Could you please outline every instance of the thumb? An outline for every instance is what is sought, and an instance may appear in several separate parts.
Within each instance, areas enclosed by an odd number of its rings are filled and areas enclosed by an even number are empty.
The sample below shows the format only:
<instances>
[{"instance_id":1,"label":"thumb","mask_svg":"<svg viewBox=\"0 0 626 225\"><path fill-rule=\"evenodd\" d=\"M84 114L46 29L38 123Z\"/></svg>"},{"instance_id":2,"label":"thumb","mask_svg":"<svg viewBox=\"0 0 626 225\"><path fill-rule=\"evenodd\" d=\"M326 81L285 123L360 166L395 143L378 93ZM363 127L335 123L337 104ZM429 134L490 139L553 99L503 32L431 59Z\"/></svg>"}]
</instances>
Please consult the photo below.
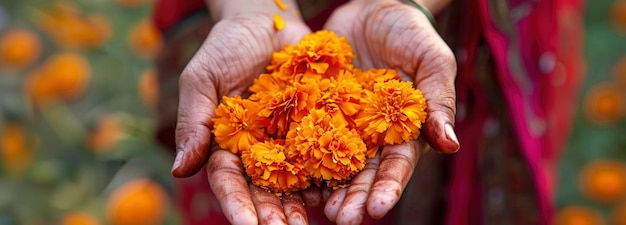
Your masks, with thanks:
<instances>
[{"instance_id":1,"label":"thumb","mask_svg":"<svg viewBox=\"0 0 626 225\"><path fill-rule=\"evenodd\" d=\"M417 88L421 89L427 101L427 117L423 127L423 134L430 145L436 150L443 153L454 153L461 147L454 131L456 104L456 94L454 85L454 81L456 76L456 63L454 55L444 42L440 41L439 43L431 45L432 49L422 59L417 71L415 78Z\"/></svg>"},{"instance_id":2,"label":"thumb","mask_svg":"<svg viewBox=\"0 0 626 225\"><path fill-rule=\"evenodd\" d=\"M181 75L179 82L180 95L175 135L176 143L176 155L171 172L173 176L181 178L191 176L198 172L202 167L206 161L209 155L211 136L210 130L211 126L211 120L214 116L214 111L218 104L217 93L214 84L193 73L192 64L190 64Z\"/></svg>"},{"instance_id":3,"label":"thumb","mask_svg":"<svg viewBox=\"0 0 626 225\"><path fill-rule=\"evenodd\" d=\"M407 13L390 16L389 20L396 22L388 33L388 37L393 37L401 41L387 43L389 48L397 50L403 58L409 59L411 63L396 66L402 68L405 73L414 75L416 87L422 90L427 102L427 117L422 129L424 136L432 148L443 153L454 153L461 147L454 131L456 107L456 93L454 84L457 71L456 59L451 50L434 28L430 25L427 17L415 8L399 4L396 10ZM395 61L391 57L388 61Z\"/></svg>"}]
</instances>

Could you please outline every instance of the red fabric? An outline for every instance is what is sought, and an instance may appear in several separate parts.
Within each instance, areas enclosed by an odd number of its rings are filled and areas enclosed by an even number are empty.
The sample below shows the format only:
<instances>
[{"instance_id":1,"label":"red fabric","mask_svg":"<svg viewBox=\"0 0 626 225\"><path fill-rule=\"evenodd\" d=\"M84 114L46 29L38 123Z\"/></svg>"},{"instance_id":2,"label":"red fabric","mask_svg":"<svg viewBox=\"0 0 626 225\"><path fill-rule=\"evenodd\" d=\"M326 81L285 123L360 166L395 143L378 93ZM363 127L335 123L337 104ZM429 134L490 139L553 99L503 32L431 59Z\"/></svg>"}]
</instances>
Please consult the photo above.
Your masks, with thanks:
<instances>
[{"instance_id":1,"label":"red fabric","mask_svg":"<svg viewBox=\"0 0 626 225\"><path fill-rule=\"evenodd\" d=\"M154 23L159 30L164 33L170 28L175 25L180 21L196 12L206 10L205 4L203 0L157 0L154 6L152 19Z\"/></svg>"},{"instance_id":2,"label":"red fabric","mask_svg":"<svg viewBox=\"0 0 626 225\"><path fill-rule=\"evenodd\" d=\"M164 33L170 28L190 15L196 12L205 11L206 7L203 0L157 0L153 12L153 21L157 28L163 33ZM347 2L349 0L338 0L318 14L313 17L306 20L307 25L314 31L322 29L327 19L337 7Z\"/></svg>"}]
</instances>

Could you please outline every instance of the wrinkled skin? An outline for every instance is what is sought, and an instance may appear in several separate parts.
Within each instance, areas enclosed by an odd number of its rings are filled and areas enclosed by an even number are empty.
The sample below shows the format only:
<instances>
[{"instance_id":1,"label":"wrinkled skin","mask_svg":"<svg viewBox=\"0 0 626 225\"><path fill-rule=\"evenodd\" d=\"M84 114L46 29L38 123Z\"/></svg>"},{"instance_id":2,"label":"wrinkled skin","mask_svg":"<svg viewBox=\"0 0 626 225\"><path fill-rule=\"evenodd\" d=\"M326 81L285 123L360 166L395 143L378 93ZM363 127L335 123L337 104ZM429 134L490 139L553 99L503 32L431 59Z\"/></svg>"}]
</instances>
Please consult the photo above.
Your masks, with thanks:
<instances>
[{"instance_id":1,"label":"wrinkled skin","mask_svg":"<svg viewBox=\"0 0 626 225\"><path fill-rule=\"evenodd\" d=\"M433 28L426 17L412 6L395 1L353 1L336 11L326 24L325 28L347 37L356 54L355 65L361 68L393 68L398 70L405 80L414 81L417 87L423 91L428 104L428 116L422 132L431 147L445 153L452 153L459 149L459 145L453 132L446 134L446 123L449 128L454 123L455 105L455 96L454 81L456 74L456 66L454 55ZM417 141L394 146L385 146L378 157L369 161L365 169L354 178L349 188L333 192L325 207L325 213L330 220L342 224L360 224L366 213L373 218L381 218L397 203L410 178L419 158L419 153L425 151L427 146Z\"/></svg>"},{"instance_id":2,"label":"wrinkled skin","mask_svg":"<svg viewBox=\"0 0 626 225\"><path fill-rule=\"evenodd\" d=\"M304 35L311 32L305 24L294 19L280 33L273 29L272 15L259 13L251 13L222 20L214 26L205 42L183 71L180 78L180 100L177 119L176 136L177 156L171 173L176 177L185 177L196 174L206 162L209 183L220 203L225 215L232 224L282 224L288 222L292 224L307 224L307 219L304 207L299 193L280 199L273 194L248 184L244 177L244 173L240 159L229 151L218 149L216 145L211 146L210 120L222 96L230 96L243 93L259 73L263 72L272 52L278 50L288 43L295 44Z\"/></svg>"},{"instance_id":3,"label":"wrinkled skin","mask_svg":"<svg viewBox=\"0 0 626 225\"><path fill-rule=\"evenodd\" d=\"M205 163L210 186L217 197L228 220L234 224L307 224L307 220L304 205L317 205L326 199L325 212L329 219L340 224L359 224L366 214L374 218L381 218L397 203L418 161L420 152L426 151L427 147L424 140L384 147L376 158L368 160L365 169L354 178L350 187L334 191L312 188L283 198L279 198L248 183L245 178L240 159L228 151L211 147L210 131L213 112L223 95L242 94L268 63L272 51L278 50L288 43L295 43L310 30L298 18L285 18L287 26L279 32L273 31L271 15L257 13L238 16L221 21L215 25L201 48L189 63L180 78L180 100L176 133L177 155L172 171L175 177L193 176ZM422 135L431 147L445 153L455 152L460 147L452 128L454 123L455 101L454 81L456 70L455 58L423 14L411 6L395 1L361 1L355 0L338 9L329 20L325 28L347 37L357 56L355 63L358 68L396 68L407 80L414 80L428 101L428 116L423 128Z\"/></svg>"}]
</instances>

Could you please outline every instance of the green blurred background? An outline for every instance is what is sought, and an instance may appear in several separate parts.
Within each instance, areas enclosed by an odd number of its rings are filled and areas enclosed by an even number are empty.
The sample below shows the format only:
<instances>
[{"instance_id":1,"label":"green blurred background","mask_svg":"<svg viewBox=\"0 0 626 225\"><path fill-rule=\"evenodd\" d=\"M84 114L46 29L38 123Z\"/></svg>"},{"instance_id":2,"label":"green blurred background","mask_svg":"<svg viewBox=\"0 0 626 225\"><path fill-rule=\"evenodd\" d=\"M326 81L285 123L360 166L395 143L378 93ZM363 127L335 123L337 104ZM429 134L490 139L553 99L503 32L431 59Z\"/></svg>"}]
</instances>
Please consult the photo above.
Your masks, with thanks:
<instances>
[{"instance_id":1,"label":"green blurred background","mask_svg":"<svg viewBox=\"0 0 626 225\"><path fill-rule=\"evenodd\" d=\"M151 67L154 55L161 45L160 37L147 21L150 15L151 0L79 0L59 2L47 0L0 0L0 174L0 224L138 224L140 219L148 219L147 224L180 224L177 213L171 205L172 179L169 172L172 158L154 139L154 104L158 97L156 77ZM585 18L587 71L581 91L572 137L558 167L558 187L555 193L558 213L562 217L571 217L580 224L626 224L626 171L626 121L624 114L626 107L626 31L626 0L603 0L587 3Z\"/></svg>"}]
</instances>

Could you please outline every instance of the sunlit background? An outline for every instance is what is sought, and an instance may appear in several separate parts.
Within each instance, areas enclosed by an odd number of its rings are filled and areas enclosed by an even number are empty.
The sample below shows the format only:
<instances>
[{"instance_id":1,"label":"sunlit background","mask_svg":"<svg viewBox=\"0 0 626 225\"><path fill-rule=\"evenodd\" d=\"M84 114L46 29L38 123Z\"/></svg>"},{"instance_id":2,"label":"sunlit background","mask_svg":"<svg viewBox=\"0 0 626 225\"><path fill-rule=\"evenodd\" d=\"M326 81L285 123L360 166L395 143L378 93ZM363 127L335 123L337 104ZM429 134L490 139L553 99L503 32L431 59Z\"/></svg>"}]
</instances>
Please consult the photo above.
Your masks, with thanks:
<instances>
[{"instance_id":1,"label":"sunlit background","mask_svg":"<svg viewBox=\"0 0 626 225\"><path fill-rule=\"evenodd\" d=\"M154 109L158 96L158 85L151 62L161 46L161 38L148 21L151 4L151 0L84 0L66 1L34 0L0 0L0 174L0 225L9 224L179 224L178 214L172 203L172 179L169 172L171 157L154 139ZM581 89L574 129L570 143L561 158L556 199L558 215L557 224L626 224L626 71L626 0L605 0L587 3L585 48L587 59L585 82Z\"/></svg>"}]
</instances>

